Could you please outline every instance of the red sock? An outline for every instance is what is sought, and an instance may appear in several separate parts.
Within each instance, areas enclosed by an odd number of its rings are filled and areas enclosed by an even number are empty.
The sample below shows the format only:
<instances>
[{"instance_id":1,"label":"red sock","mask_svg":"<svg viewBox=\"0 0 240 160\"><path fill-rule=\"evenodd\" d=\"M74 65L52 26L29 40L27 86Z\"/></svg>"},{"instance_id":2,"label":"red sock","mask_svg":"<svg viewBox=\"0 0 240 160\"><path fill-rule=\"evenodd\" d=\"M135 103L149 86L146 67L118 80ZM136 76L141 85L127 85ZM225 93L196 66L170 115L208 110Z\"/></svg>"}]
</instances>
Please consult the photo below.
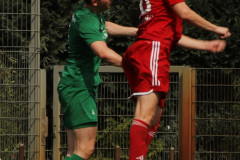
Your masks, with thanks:
<instances>
[{"instance_id":1,"label":"red sock","mask_svg":"<svg viewBox=\"0 0 240 160\"><path fill-rule=\"evenodd\" d=\"M129 160L134 160L138 159L140 160L144 160L148 150L147 143L146 143L148 135L149 127L149 125L145 122L140 120L134 119L132 123L132 126L130 132L130 151Z\"/></svg>"},{"instance_id":2,"label":"red sock","mask_svg":"<svg viewBox=\"0 0 240 160\"><path fill-rule=\"evenodd\" d=\"M159 127L159 122L157 125L150 128L148 133L147 142L147 148L149 146L155 134Z\"/></svg>"},{"instance_id":3,"label":"red sock","mask_svg":"<svg viewBox=\"0 0 240 160\"><path fill-rule=\"evenodd\" d=\"M149 130L147 140L147 146L148 148L153 138L159 127L160 122L162 113L161 114L159 120L156 126L151 127Z\"/></svg>"}]
</instances>

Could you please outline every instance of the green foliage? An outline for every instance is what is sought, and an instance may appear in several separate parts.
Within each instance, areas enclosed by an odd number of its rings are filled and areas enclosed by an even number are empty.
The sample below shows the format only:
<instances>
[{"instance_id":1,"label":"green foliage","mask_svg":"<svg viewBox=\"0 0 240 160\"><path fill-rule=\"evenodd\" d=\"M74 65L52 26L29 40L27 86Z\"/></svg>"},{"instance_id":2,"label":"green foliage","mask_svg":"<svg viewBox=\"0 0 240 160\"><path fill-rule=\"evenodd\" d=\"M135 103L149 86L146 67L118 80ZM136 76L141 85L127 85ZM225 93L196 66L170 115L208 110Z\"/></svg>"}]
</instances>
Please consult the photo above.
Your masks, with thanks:
<instances>
[{"instance_id":1,"label":"green foliage","mask_svg":"<svg viewBox=\"0 0 240 160\"><path fill-rule=\"evenodd\" d=\"M106 124L107 127L101 131L98 135L97 140L97 144L99 140L100 142L98 147L102 148L106 148L106 146L110 148L114 148L116 146L125 147L129 146L128 137L130 126L131 126L132 118L125 118L120 116L118 117L111 117L107 118L104 120ZM128 155L128 152L121 151L121 158L127 159ZM111 155L108 153L100 153L104 158L108 157L111 158ZM99 158L99 155L96 156Z\"/></svg>"},{"instance_id":2,"label":"green foliage","mask_svg":"<svg viewBox=\"0 0 240 160\"><path fill-rule=\"evenodd\" d=\"M30 24L25 22L30 22L31 17L29 13L31 5L26 1L20 3L17 1L13 1L10 3L1 3L0 5L1 13L10 13L8 14L0 14L1 22L1 33L0 46L3 46L0 50L0 117L0 144L2 153L0 158L5 159L17 159L19 143L24 143L27 141L24 138L27 133L27 119L23 117L28 115L27 108L28 106L26 102L27 96L27 87L19 84L27 84L27 80L26 78L27 72L22 69L26 66L27 60L27 53L26 48L28 48L30 35L25 33L24 30L30 30ZM20 32L17 30L23 30ZM25 13L27 14L20 14Z\"/></svg>"},{"instance_id":3,"label":"green foliage","mask_svg":"<svg viewBox=\"0 0 240 160\"><path fill-rule=\"evenodd\" d=\"M196 133L196 146L197 152L204 152L208 151L221 152L237 152L239 148L240 141L238 137L240 130L239 122L240 114L239 96L240 90L240 81L239 72L233 69L231 70L214 70L214 73L210 70L203 72L203 75L198 73L196 77L200 77L197 85L201 86L197 92L198 96L197 97L198 104L197 102ZM221 159L237 159L237 154L216 154L215 157ZM196 159L209 159L207 154L202 154ZM210 135L208 136L201 136L203 135Z\"/></svg>"},{"instance_id":4,"label":"green foliage","mask_svg":"<svg viewBox=\"0 0 240 160\"><path fill-rule=\"evenodd\" d=\"M68 28L70 21L71 16L74 9L79 3L79 1L77 0L48 0L46 1L41 1L41 64L43 68L50 69L52 68L52 65L61 63L65 59L67 55L66 50L67 40Z\"/></svg>"},{"instance_id":5,"label":"green foliage","mask_svg":"<svg viewBox=\"0 0 240 160\"><path fill-rule=\"evenodd\" d=\"M123 148L122 150L121 148L121 159L128 159L129 155L129 152L127 148L129 147L129 133L131 125L132 119L133 118L128 118L120 116L116 117L110 117L105 119L104 124L105 122L107 127L100 132L97 137L97 143L99 143L98 147L101 148L114 148L115 146L119 146ZM147 154L148 159L157 159L159 155L159 154L163 149L164 144L161 138L155 138L150 145L148 155ZM111 159L111 155L110 152L105 152L100 150L97 155L93 155L91 159L95 159L96 158L100 159L102 158L107 160L108 158Z\"/></svg>"},{"instance_id":6,"label":"green foliage","mask_svg":"<svg viewBox=\"0 0 240 160\"><path fill-rule=\"evenodd\" d=\"M23 129L27 126L27 120L20 116L27 115L27 103L13 103L17 101L24 100L27 94L25 90L21 90L13 86L19 81L17 81L22 75L9 67L7 69L7 65L11 64L12 65L17 64L18 60L4 52L0 50L0 84L5 86L0 88L0 124L1 122L0 131L0 135L10 135L8 136L0 136L0 146L5 148L1 148L5 153L1 155L1 159L13 159L17 155L19 144L19 140L16 140L16 135L25 135L27 131ZM7 101L9 103L3 103Z\"/></svg>"},{"instance_id":7,"label":"green foliage","mask_svg":"<svg viewBox=\"0 0 240 160\"><path fill-rule=\"evenodd\" d=\"M240 68L239 58L240 59L239 49L240 43L240 32L238 31L240 26L240 0L186 0L186 3L195 11L200 15L214 24L229 27L232 34L230 38L226 39L227 45L226 50L222 53L214 54L203 51L188 50L179 48L172 52L170 61L172 65L188 65L194 67L202 67L200 68L208 67L212 68L219 67L231 67ZM68 0L48 0L41 2L41 64L43 68L51 69L52 65L59 64L64 64L64 61L67 56L67 33L71 15L74 9L79 3L81 1L75 0L66 1ZM108 20L123 25L136 27L138 24L139 9L138 0L113 0L111 9L104 13L106 20ZM108 40L108 46L118 53L122 55L129 45L134 42L134 38L126 37L110 37ZM183 33L191 37L206 40L219 38L218 36L207 31L184 24L184 28ZM112 128L110 127L120 122L116 119L107 118L106 123L110 124L105 128L103 128L103 134L98 136L98 141L107 136L108 139L112 139L118 133L114 132L107 133L107 131L119 131L120 127ZM101 112L108 114L112 113L111 108L112 106L100 100L106 108ZM114 90L117 84L110 84L106 89L110 95L115 95ZM207 116L219 117L221 113L228 114L224 112L224 106L217 108L218 114ZM235 117L239 116L239 105L233 105L232 108L236 114L232 115ZM129 120L125 120L120 116L121 121L119 125L122 127L128 127L121 123ZM212 121L208 126L222 126L217 123ZM114 141L109 145L113 146L124 142ZM119 106L116 101L117 110L122 110L122 106ZM222 129L218 127L214 129L217 133ZM162 144L158 142L157 148L161 148ZM239 89L235 94L236 97L239 96ZM213 104L216 109L219 104ZM207 127L203 124L204 132ZM207 112L202 109L202 113ZM148 155L154 155L154 152ZM104 156L105 152L100 154ZM198 124L200 128L202 124Z\"/></svg>"},{"instance_id":8,"label":"green foliage","mask_svg":"<svg viewBox=\"0 0 240 160\"><path fill-rule=\"evenodd\" d=\"M154 160L159 158L159 152L160 154L162 150L163 151L165 143L164 145L164 143L162 139L163 138L154 138L151 143L149 147L148 153L147 155L147 159L149 159Z\"/></svg>"},{"instance_id":9,"label":"green foliage","mask_svg":"<svg viewBox=\"0 0 240 160\"><path fill-rule=\"evenodd\" d=\"M0 15L1 23L0 29L2 30L1 33L0 46L23 46L28 45L28 41L27 41L30 35L23 34L23 32L11 32L14 30L29 30L30 25L27 25L25 22L23 25L23 22L30 21L30 14L18 14L21 13L29 13L26 11L29 11L30 5L26 4L27 2L18 3L18 1L12 1L11 6L11 8L6 6L8 4L4 2L0 4L0 8L2 13L14 13L12 14L2 14Z\"/></svg>"},{"instance_id":10,"label":"green foliage","mask_svg":"<svg viewBox=\"0 0 240 160\"><path fill-rule=\"evenodd\" d=\"M138 20L138 18L140 13L138 8L139 0L133 0L129 1L129 0L124 1L120 0L114 0L113 2L112 0L112 5L110 9L104 13L106 20L125 26L128 26L137 27L139 23ZM129 45L133 43L135 39L134 37L110 37L108 40L108 46L118 53L122 55L125 51Z\"/></svg>"},{"instance_id":11,"label":"green foliage","mask_svg":"<svg viewBox=\"0 0 240 160\"><path fill-rule=\"evenodd\" d=\"M63 64L67 56L67 40L68 28L70 21L71 16L73 12L76 7L81 1L75 0L71 0L70 2L66 0L62 1L63 0L55 0L53 1L47 1L41 2L41 66L44 68L51 69L52 65L59 64ZM137 26L138 22L138 8L135 6L138 6L138 0L129 1L113 0L112 8L104 13L106 19L119 24L129 26ZM130 43L134 41L134 37L110 37L108 40L109 47L114 49L117 53L122 54L126 50ZM135 14L131 14L134 12Z\"/></svg>"},{"instance_id":12,"label":"green foliage","mask_svg":"<svg viewBox=\"0 0 240 160\"><path fill-rule=\"evenodd\" d=\"M240 93L240 76L237 76L233 78L234 92L234 100L239 101ZM234 104L236 105L232 105L233 111L232 118L238 120L240 119L240 104ZM236 123L231 124L231 125L235 130L235 134L238 135L240 134L240 127L239 123L236 122ZM236 141L233 142L236 144L236 150L239 151L240 149L240 141L239 139Z\"/></svg>"},{"instance_id":13,"label":"green foliage","mask_svg":"<svg viewBox=\"0 0 240 160\"><path fill-rule=\"evenodd\" d=\"M231 37L226 39L227 45L225 51L221 53L215 54L210 53L205 51L199 51L182 49L178 49L173 52L172 51L171 62L172 65L188 65L194 67L198 67L203 68L205 67L216 68L240 68L239 58L240 59L239 49L240 41L240 35L239 31L240 23L240 12L239 14L240 6L240 1L236 0L227 1L225 0L186 0L186 2L190 7L192 9L207 20L217 25L224 26L229 28L231 33L232 33ZM218 39L218 36L214 34L204 30L184 24L184 28L183 33L186 35L191 37L205 40Z\"/></svg>"},{"instance_id":14,"label":"green foliage","mask_svg":"<svg viewBox=\"0 0 240 160\"><path fill-rule=\"evenodd\" d=\"M195 11L200 15L214 24L228 27L233 35L227 39L227 45L226 49L223 53L215 54L203 51L198 51L182 49L178 49L172 52L171 61L171 65L187 65L195 67L233 67L237 68L240 67L239 61L240 57L238 46L240 45L240 33L238 32L240 25L240 1L236 0L227 1L225 0L186 0L186 3ZM65 1L56 0L52 1L48 0L48 1L41 2L41 43L42 67L48 68L55 64L63 64L67 54L66 48L67 46L67 33L71 15L75 7L79 4L78 0ZM106 20L108 20L123 25L136 27L138 24L139 9L138 0L113 0L111 9L104 13ZM120 54L123 54L127 48L134 40L134 38L128 37L110 37L108 40L108 46ZM202 39L215 39L219 37L212 33L184 24L184 29L183 33L191 37Z\"/></svg>"},{"instance_id":15,"label":"green foliage","mask_svg":"<svg viewBox=\"0 0 240 160\"><path fill-rule=\"evenodd\" d=\"M172 65L189 65L195 67L240 67L239 58L240 34L239 30L240 24L240 0L185 0L190 7L202 16L215 24L228 27L232 33L231 37L227 39L227 48L223 53L217 54L213 54L201 51L195 51L182 49L178 49L172 53L171 61ZM82 1L76 0L46 0L41 2L41 67L51 70L53 65L58 64L63 64L67 54L67 41L68 27L73 10ZM27 62L28 64L26 51L22 50L23 54L15 55L8 54L1 50L0 53L0 84L7 85L0 88L0 101L6 101L10 102L27 100L27 89L23 90L12 87L16 84L27 84L27 73L12 70L13 67L23 68ZM0 41L1 46L14 45L28 46L30 34L25 35L21 32L11 32L11 30L30 30L31 25L22 23L31 19L30 15L20 14L0 14L1 21L2 37ZM27 125L27 120L23 118L28 116L28 103L14 103L16 104L1 103L0 112L0 117L8 117L9 119L1 119L1 123L0 134L26 134L24 129ZM111 9L104 13L107 20L123 25L136 27L138 24L139 9L138 0L114 0ZM124 146L128 146L128 134L119 134L120 131L129 131L131 118L126 118L122 116L105 119L107 126L101 130L102 132L98 137L98 141L106 138L106 142L100 145L107 145L113 147L116 145ZM239 119L240 111L238 102L228 107L230 111L225 111L226 106L216 103L210 106L209 112L215 114L208 114L205 109L200 111L208 116L208 118L219 118L223 114L232 118ZM134 40L134 38L126 37L110 37L107 45L121 55L127 48ZM212 39L219 38L214 34L184 24L184 34L194 38L205 39ZM12 1L12 8L4 7L4 3L0 3L0 7L4 13L27 13L30 9L30 5L25 4L27 1L20 3L17 1ZM223 129L219 123L215 121L210 121L207 128L205 124L198 124L198 128L202 127L202 132L210 133L208 132L222 133ZM9 137L0 140L0 147L3 144L9 144L3 150L16 152L18 145L13 137ZM152 157L156 156L157 152L160 152L165 144L159 138L151 143L151 148L156 148L156 150L150 150L148 156ZM110 95L114 95L124 93L124 99L128 94L125 88L121 88L119 93L114 92L117 85L113 83L106 86L106 89ZM235 77L233 85L233 96L235 100L239 100L240 91L239 90L239 77ZM133 108L130 109L120 105L118 101L114 100L117 111L133 112ZM115 111L111 109L113 104L104 103L107 107L102 112L105 114L111 114ZM228 128L234 128L236 133L240 133L240 129L237 123L227 123ZM224 147L227 142L233 140L226 138L222 138L222 144L217 147ZM173 121L171 121L174 131L178 125ZM239 150L239 141L234 141L234 145ZM123 151L122 158L126 158L128 153ZM205 142L206 145L213 143L211 139ZM20 118L24 119L21 121L15 121ZM107 153L100 153L104 157ZM10 159L9 153L6 158ZM52 77L48 76L50 82ZM50 83L48 88L52 88ZM214 128L212 131L208 128ZM176 104L169 104L171 106Z\"/></svg>"}]
</instances>

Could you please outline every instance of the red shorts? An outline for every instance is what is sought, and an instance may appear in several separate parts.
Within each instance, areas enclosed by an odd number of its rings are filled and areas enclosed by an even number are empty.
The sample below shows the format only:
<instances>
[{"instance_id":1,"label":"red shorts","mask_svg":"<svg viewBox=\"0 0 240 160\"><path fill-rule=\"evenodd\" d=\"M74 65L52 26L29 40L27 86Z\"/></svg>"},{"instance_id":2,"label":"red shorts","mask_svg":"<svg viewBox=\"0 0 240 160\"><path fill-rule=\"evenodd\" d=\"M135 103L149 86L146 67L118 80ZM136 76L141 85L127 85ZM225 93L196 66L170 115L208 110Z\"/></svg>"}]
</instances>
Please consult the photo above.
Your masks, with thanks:
<instances>
[{"instance_id":1,"label":"red shorts","mask_svg":"<svg viewBox=\"0 0 240 160\"><path fill-rule=\"evenodd\" d=\"M169 70L170 64L169 60L170 54L170 46L163 44L158 41L152 41L140 40L131 45L127 50L123 56L123 68L130 87L133 94L132 93L132 97L134 101L134 96L141 95L145 95L156 91L164 93L162 97L164 100L166 97L166 95L169 89ZM162 108L162 101L160 105Z\"/></svg>"}]
</instances>

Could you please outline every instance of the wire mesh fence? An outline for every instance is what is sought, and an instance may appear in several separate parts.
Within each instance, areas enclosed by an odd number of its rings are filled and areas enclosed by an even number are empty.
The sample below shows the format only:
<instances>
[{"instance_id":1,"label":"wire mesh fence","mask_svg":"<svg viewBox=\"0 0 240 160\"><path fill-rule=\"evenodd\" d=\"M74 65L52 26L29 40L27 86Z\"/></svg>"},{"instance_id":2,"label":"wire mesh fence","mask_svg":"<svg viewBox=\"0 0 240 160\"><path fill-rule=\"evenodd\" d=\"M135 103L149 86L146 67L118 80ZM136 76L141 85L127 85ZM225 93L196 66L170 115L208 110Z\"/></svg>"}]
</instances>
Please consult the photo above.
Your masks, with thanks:
<instances>
[{"instance_id":1,"label":"wire mesh fence","mask_svg":"<svg viewBox=\"0 0 240 160\"><path fill-rule=\"evenodd\" d=\"M121 150L121 154L120 155L121 159L128 159L129 151L129 133L135 109L135 104L131 102L128 98L131 94L131 92L122 69L111 67L100 67L100 73L103 83L98 86L98 98L97 102L98 112L98 135L94 154L90 159L114 159L116 146L120 146ZM179 72L172 72L170 78L171 82L170 83L171 88L165 103L166 107L163 114L159 130L158 130L149 149L148 159L169 159L169 147L175 147L175 160L178 156L178 109L180 104L179 99ZM57 126L60 122L54 122L55 132L54 141L58 146L59 150L55 148L55 153L60 154L59 159L63 159L66 154L67 146L67 141L65 129L61 125ZM56 84L59 80L63 66L56 66L54 72L57 72L54 82ZM55 117L58 116L60 121L64 118L60 111L56 111L61 107L57 101L57 105L54 106L55 112L60 114L59 115L54 113ZM53 96L57 99L57 94Z\"/></svg>"},{"instance_id":2,"label":"wire mesh fence","mask_svg":"<svg viewBox=\"0 0 240 160\"><path fill-rule=\"evenodd\" d=\"M39 50L40 43L39 0L1 0L0 5L0 160L16 159L20 158L18 152L20 146L24 144L23 156L27 159L36 160L41 156L39 149L43 143L39 140L40 130L39 123L42 111L39 107L40 102L39 85L40 81L39 70L39 63L40 59ZM196 69L196 83L191 86L194 90L194 96L193 101L189 102L193 110L191 117L192 128L189 139L192 139L190 149L191 159L202 160L240 160L240 69ZM121 159L127 159L129 147L128 136L135 105L127 99L130 93L125 77L122 71L116 70L100 70L103 82L98 89L98 97L99 129L95 152L92 159L114 159L115 146L121 146ZM181 73L177 71L172 71L170 78L170 90L167 97L160 127L149 149L148 159L169 159L169 147L175 147L174 155L175 159L181 158L180 153L184 149L180 143L185 143L178 140L181 134L180 126L182 101L181 93L186 88L182 88ZM60 123L62 116L61 112L57 110L53 114L55 119L48 122L53 122L53 128L47 140L46 155L46 159L62 159L66 153L66 134ZM58 100L54 100L55 108L60 108ZM56 92L53 98L57 98ZM59 72L57 76L60 77Z\"/></svg>"},{"instance_id":3,"label":"wire mesh fence","mask_svg":"<svg viewBox=\"0 0 240 160\"><path fill-rule=\"evenodd\" d=\"M196 133L195 137L196 149L195 156L197 160L236 160L240 159L240 69L196 69L197 73L196 90L196 99L195 103L196 109L195 124L196 122Z\"/></svg>"},{"instance_id":4,"label":"wire mesh fence","mask_svg":"<svg viewBox=\"0 0 240 160\"><path fill-rule=\"evenodd\" d=\"M158 131L149 149L148 159L158 160L165 159L169 159L169 147L174 147L174 159L183 159L182 153L189 153L189 159L204 160L238 160L240 155L240 150L239 146L240 140L240 79L240 69L191 69L189 73L195 73L190 75L191 83L181 84L188 82L181 79L186 76L181 77L183 73L176 71L172 71L170 75L170 90L166 100L164 114ZM92 159L114 159L115 147L119 145L121 149L120 154L121 159L127 159L129 152L129 145L128 138L131 123L133 116L135 105L126 98L131 94L124 75L121 71L108 70L104 71L100 69L103 82L98 89L98 97L99 129L95 152ZM59 129L60 149L59 153L63 158L66 153L66 134L63 127ZM185 103L189 106L190 114L186 121L182 125L182 120L185 119L182 115L186 116L181 109ZM181 125L185 126L187 123L191 124L188 132L181 130ZM191 133L186 138L191 140L188 142L180 141L187 132ZM190 92L187 94L193 98L187 98L180 95L185 92ZM188 151L183 147L186 143L190 146ZM182 86L189 86L190 90L186 91L187 88ZM187 100L184 104L184 99Z\"/></svg>"},{"instance_id":5,"label":"wire mesh fence","mask_svg":"<svg viewBox=\"0 0 240 160\"><path fill-rule=\"evenodd\" d=\"M38 151L37 147L38 127L38 108L39 100L38 86L39 56L39 31L38 26L39 22L38 5L38 1L23 0L1 0L0 7L0 159L4 160L13 159L19 159L18 154L18 149L21 144L25 144L25 157L29 159L36 159Z\"/></svg>"}]
</instances>

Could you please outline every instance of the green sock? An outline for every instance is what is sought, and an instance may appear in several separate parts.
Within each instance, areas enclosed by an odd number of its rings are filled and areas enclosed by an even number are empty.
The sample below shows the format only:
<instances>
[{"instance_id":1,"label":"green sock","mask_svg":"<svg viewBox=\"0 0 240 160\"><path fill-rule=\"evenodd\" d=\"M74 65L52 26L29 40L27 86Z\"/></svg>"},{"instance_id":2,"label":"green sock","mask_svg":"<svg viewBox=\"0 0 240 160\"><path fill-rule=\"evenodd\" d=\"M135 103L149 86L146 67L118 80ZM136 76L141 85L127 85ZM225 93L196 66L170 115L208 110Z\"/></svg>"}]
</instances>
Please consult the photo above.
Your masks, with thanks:
<instances>
[{"instance_id":1,"label":"green sock","mask_svg":"<svg viewBox=\"0 0 240 160\"><path fill-rule=\"evenodd\" d=\"M85 160L79 156L75 154L72 154L70 160Z\"/></svg>"},{"instance_id":2,"label":"green sock","mask_svg":"<svg viewBox=\"0 0 240 160\"><path fill-rule=\"evenodd\" d=\"M70 160L71 157L67 156L66 156L64 160Z\"/></svg>"}]
</instances>

